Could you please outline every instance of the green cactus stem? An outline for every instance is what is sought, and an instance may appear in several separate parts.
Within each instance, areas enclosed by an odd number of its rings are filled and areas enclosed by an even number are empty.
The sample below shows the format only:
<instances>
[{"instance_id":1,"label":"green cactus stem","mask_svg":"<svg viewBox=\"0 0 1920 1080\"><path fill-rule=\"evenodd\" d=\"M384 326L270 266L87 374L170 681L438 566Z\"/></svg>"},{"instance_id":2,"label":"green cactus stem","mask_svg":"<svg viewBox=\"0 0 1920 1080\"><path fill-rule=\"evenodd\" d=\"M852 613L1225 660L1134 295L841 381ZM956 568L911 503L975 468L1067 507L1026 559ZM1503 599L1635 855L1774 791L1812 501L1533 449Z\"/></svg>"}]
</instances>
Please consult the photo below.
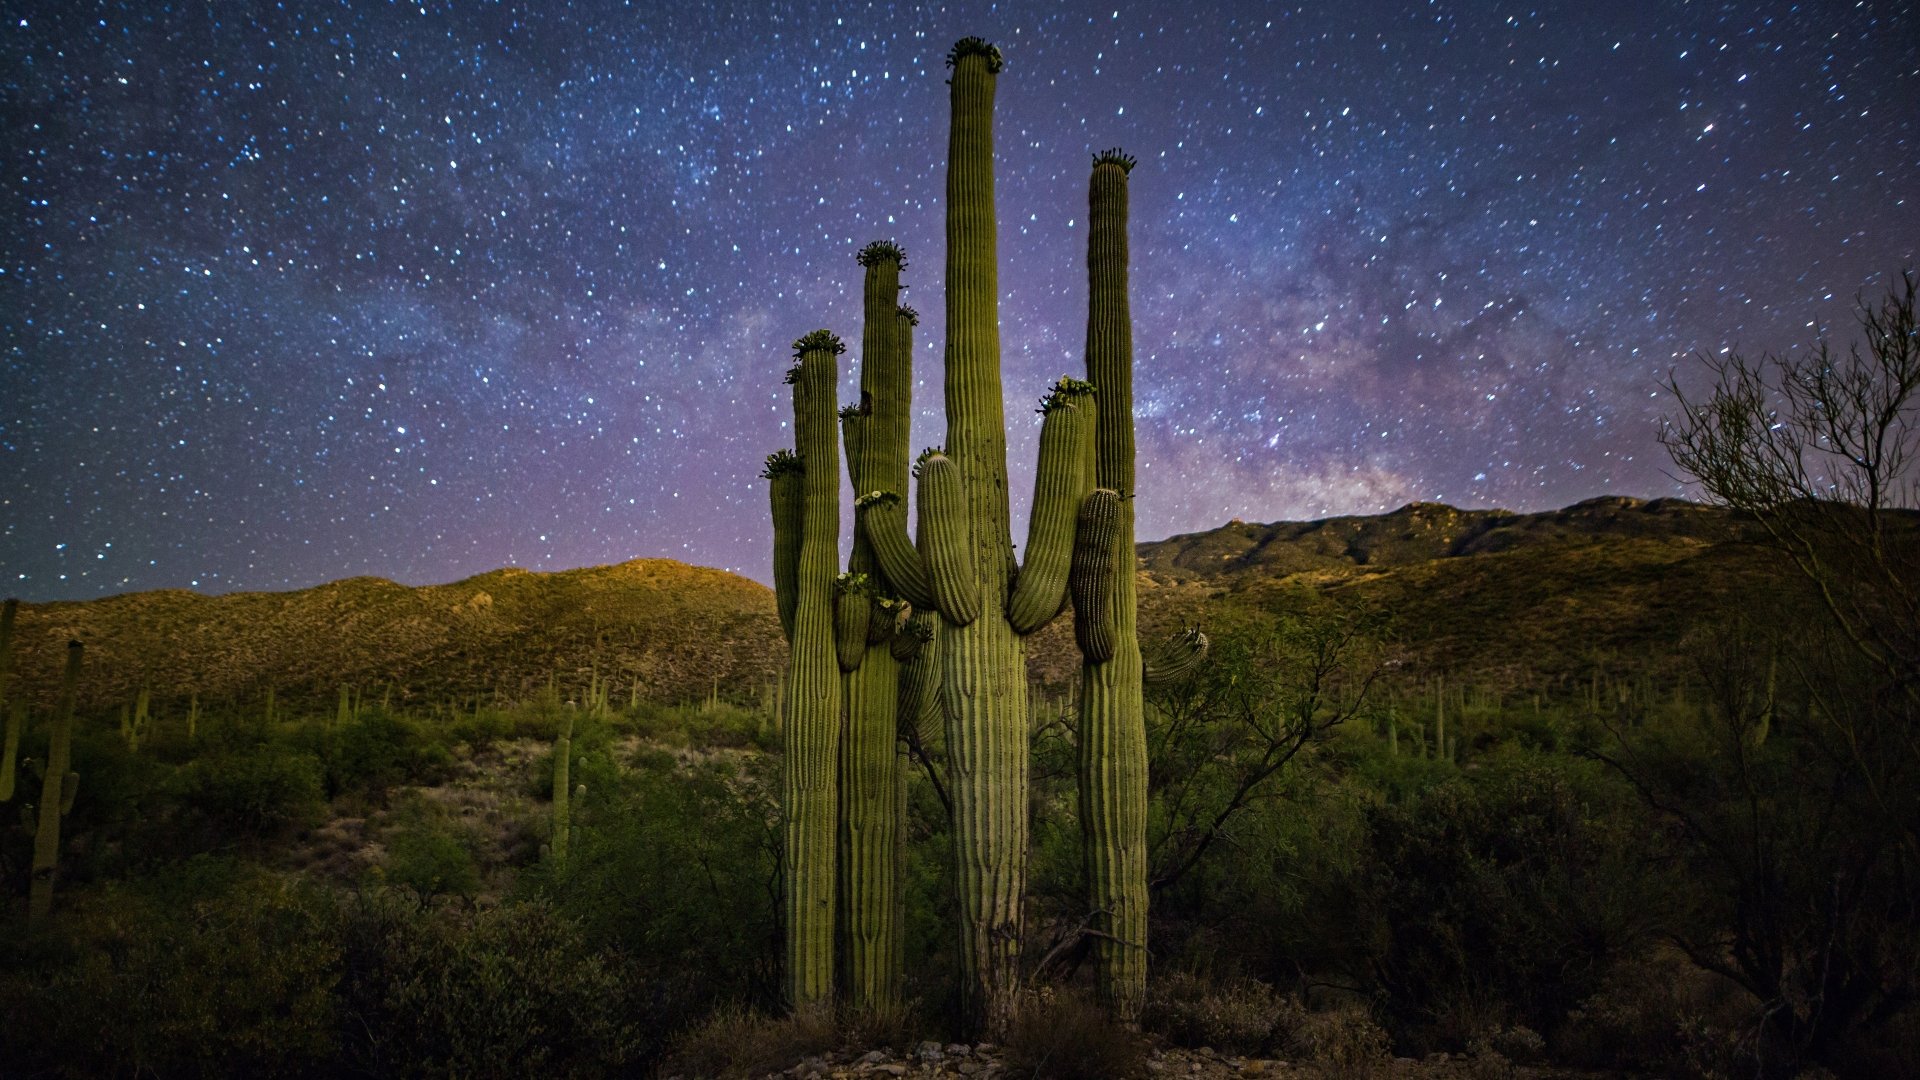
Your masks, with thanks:
<instances>
[{"instance_id":1,"label":"green cactus stem","mask_svg":"<svg viewBox=\"0 0 1920 1080\"><path fill-rule=\"evenodd\" d=\"M1084 661L1104 662L1113 656L1115 647L1114 599L1116 546L1121 516L1121 499L1116 492L1103 488L1094 490L1083 502L1077 520L1077 541L1074 549L1069 581L1074 608L1076 641Z\"/></svg>"},{"instance_id":2,"label":"green cactus stem","mask_svg":"<svg viewBox=\"0 0 1920 1080\"><path fill-rule=\"evenodd\" d=\"M1095 418L1092 384L1062 377L1039 407L1044 417L1039 456L1042 467L1036 470L1025 558L1008 602L1008 618L1016 634L1029 634L1052 620L1061 610L1075 540L1077 514L1088 493Z\"/></svg>"},{"instance_id":3,"label":"green cactus stem","mask_svg":"<svg viewBox=\"0 0 1920 1080\"><path fill-rule=\"evenodd\" d=\"M801 515L804 501L803 468L799 458L789 450L781 450L767 456L762 476L769 480L771 507L774 530L774 561L773 572L778 612L784 636L791 642L795 606L797 602L796 586L801 538Z\"/></svg>"},{"instance_id":4,"label":"green cactus stem","mask_svg":"<svg viewBox=\"0 0 1920 1080\"><path fill-rule=\"evenodd\" d=\"M784 895L786 938L786 997L795 1008L828 1001L833 993L839 752L842 706L842 680L835 652L833 585L837 574L839 527L839 443L836 419L837 358L845 348L834 334L822 329L799 339L794 346L798 361L791 373L798 454L803 470L800 540L794 580L794 613L782 717L785 748L783 792Z\"/></svg>"},{"instance_id":5,"label":"green cactus stem","mask_svg":"<svg viewBox=\"0 0 1920 1080\"><path fill-rule=\"evenodd\" d=\"M903 604L895 598L873 538L857 516L847 578L859 579L863 588L842 590L836 615L836 642L844 672L845 721L840 754L839 898L841 987L844 1003L858 1010L896 1006L903 972L900 878L903 778L897 738L900 665L889 646ZM908 479L911 411L911 324L899 315L900 272L905 267L905 254L892 241L875 241L858 253L863 272L863 320L859 410L842 412L849 475L854 491L903 490Z\"/></svg>"},{"instance_id":6,"label":"green cactus stem","mask_svg":"<svg viewBox=\"0 0 1920 1080\"><path fill-rule=\"evenodd\" d=\"M28 917L30 929L50 915L61 845L60 838L61 820L70 810L77 795L78 775L71 772L71 741L84 648L80 642L72 640L69 644L59 707L50 733L48 756L42 776L42 794L36 810L35 839L31 867Z\"/></svg>"},{"instance_id":7,"label":"green cactus stem","mask_svg":"<svg viewBox=\"0 0 1920 1080\"><path fill-rule=\"evenodd\" d=\"M873 491L857 497L856 508L860 527L869 540L877 563L890 586L908 603L918 610L933 610L936 601L920 554L909 537L906 528L906 507L901 495L892 491Z\"/></svg>"},{"instance_id":8,"label":"green cactus stem","mask_svg":"<svg viewBox=\"0 0 1920 1080\"><path fill-rule=\"evenodd\" d=\"M935 454L921 460L919 478L919 534L936 609L955 627L965 627L980 616L982 584L976 566L976 547L969 535L969 504L963 487L960 467L946 454Z\"/></svg>"},{"instance_id":9,"label":"green cactus stem","mask_svg":"<svg viewBox=\"0 0 1920 1080\"><path fill-rule=\"evenodd\" d=\"M1084 591L1095 608L1075 624L1083 655L1079 745L1080 802L1090 927L1094 932L1096 998L1120 1023L1136 1024L1144 1000L1147 957L1147 754L1143 698L1144 667L1138 642L1134 524L1135 456L1132 404L1132 326L1128 288L1128 178L1134 159L1115 149L1094 157L1089 184L1087 378L1098 387L1094 480L1101 492L1112 494L1110 521L1085 516L1073 574L1081 575L1080 553L1087 552L1085 573L1105 578L1104 589L1092 582L1074 592L1077 605ZM1106 552L1105 566L1097 568L1094 548ZM1108 506L1105 498L1089 497L1088 506Z\"/></svg>"},{"instance_id":10,"label":"green cactus stem","mask_svg":"<svg viewBox=\"0 0 1920 1080\"><path fill-rule=\"evenodd\" d=\"M872 613L872 585L866 573L849 572L839 575L834 582L834 632L836 656L839 668L844 673L853 671L859 666L866 653L868 631Z\"/></svg>"}]
</instances>

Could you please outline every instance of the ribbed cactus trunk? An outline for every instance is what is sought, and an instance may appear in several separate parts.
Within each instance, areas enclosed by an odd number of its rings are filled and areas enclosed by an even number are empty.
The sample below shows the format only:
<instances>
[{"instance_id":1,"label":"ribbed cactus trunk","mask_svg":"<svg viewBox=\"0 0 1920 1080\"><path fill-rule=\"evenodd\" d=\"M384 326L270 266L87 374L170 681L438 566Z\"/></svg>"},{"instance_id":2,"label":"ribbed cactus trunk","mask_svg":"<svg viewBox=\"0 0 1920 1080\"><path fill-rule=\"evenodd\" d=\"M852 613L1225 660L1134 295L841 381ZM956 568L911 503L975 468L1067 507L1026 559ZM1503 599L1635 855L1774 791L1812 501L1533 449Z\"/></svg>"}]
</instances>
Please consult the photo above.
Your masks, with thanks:
<instances>
[{"instance_id":1,"label":"ribbed cactus trunk","mask_svg":"<svg viewBox=\"0 0 1920 1080\"><path fill-rule=\"evenodd\" d=\"M798 458L792 463L801 477L800 535L794 577L793 623L784 704L784 884L787 996L795 1008L831 1000L834 964L836 829L838 806L837 771L842 699L840 672L835 650L833 589L838 560L839 516L839 459L836 402L838 338L819 330L795 342L798 364L791 370Z\"/></svg>"},{"instance_id":2,"label":"ribbed cactus trunk","mask_svg":"<svg viewBox=\"0 0 1920 1080\"><path fill-rule=\"evenodd\" d=\"M1135 453L1131 395L1132 329L1128 291L1128 173L1134 161L1116 150L1096 156L1090 183L1088 272L1090 293L1086 349L1087 379L1096 386L1095 485L1118 495L1107 574L1105 626L1110 628L1109 656L1083 655L1079 748L1079 773L1085 869L1093 928L1100 932L1094 943L1097 997L1117 1019L1136 1023L1145 992L1147 913L1147 759L1142 692L1142 660L1137 636L1134 537Z\"/></svg>"},{"instance_id":3,"label":"ribbed cactus trunk","mask_svg":"<svg viewBox=\"0 0 1920 1080\"><path fill-rule=\"evenodd\" d=\"M1028 725L1024 643L1004 617L1012 559L999 331L992 122L998 55L991 47L955 49L950 90L951 113L947 180L945 409L948 425L947 455L956 466L965 501L963 557L973 565L970 592L979 615L963 625L949 624L939 636L941 683L954 808L954 836L966 1007L973 1022L996 1040L1009 1030L1016 1013L1027 849Z\"/></svg>"},{"instance_id":4,"label":"ribbed cactus trunk","mask_svg":"<svg viewBox=\"0 0 1920 1080\"><path fill-rule=\"evenodd\" d=\"M48 756L43 776L41 800L36 808L36 827L31 869L28 918L30 928L44 920L50 913L60 851L61 820L70 811L77 793L78 775L71 772L71 738L83 652L82 643L75 641L69 643L60 703L50 734Z\"/></svg>"},{"instance_id":5,"label":"ribbed cactus trunk","mask_svg":"<svg viewBox=\"0 0 1920 1080\"><path fill-rule=\"evenodd\" d=\"M896 609L874 606L858 665L844 675L845 717L840 763L840 895L842 991L845 1002L860 1009L897 1003L902 964L899 874L902 826L902 782L897 713L900 667L889 646ZM862 405L845 418L849 473L856 493L904 489L908 476L911 392L909 328L898 309L901 252L891 243L874 243L862 251L864 316L861 375ZM864 529L856 527L849 571L881 577ZM880 591L891 597L897 593L883 584Z\"/></svg>"}]
</instances>

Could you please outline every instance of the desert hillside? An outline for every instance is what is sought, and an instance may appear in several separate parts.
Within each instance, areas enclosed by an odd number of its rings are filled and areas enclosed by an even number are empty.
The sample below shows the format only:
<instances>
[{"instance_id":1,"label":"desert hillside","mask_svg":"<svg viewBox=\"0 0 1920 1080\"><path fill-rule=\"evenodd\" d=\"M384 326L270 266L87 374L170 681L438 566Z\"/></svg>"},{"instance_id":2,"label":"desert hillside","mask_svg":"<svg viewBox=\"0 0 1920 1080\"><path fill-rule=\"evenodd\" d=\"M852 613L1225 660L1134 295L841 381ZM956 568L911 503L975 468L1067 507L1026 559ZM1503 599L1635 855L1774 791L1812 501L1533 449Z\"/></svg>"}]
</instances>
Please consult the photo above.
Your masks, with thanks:
<instances>
[{"instance_id":1,"label":"desert hillside","mask_svg":"<svg viewBox=\"0 0 1920 1080\"><path fill-rule=\"evenodd\" d=\"M62 644L74 638L88 643L87 705L98 707L147 687L160 700L246 701L273 692L295 706L330 702L341 684L419 704L496 694L515 699L554 677L569 688L596 671L624 693L665 701L690 699L713 689L736 697L757 690L776 674L781 650L770 590L738 575L662 559L552 573L502 569L445 585L411 587L376 578L352 578L301 591L210 596L175 590L127 594L89 602L22 605L19 664L25 692L43 707L52 703ZM1658 651L1723 596L1766 579L1766 565L1726 512L1674 500L1644 501L1612 496L1534 515L1416 503L1382 515L1264 524L1240 523L1139 545L1142 618L1148 640L1207 617L1210 604L1229 595L1257 601L1263 592L1303 587L1375 605L1398 618L1402 644L1414 659L1438 670L1511 675L1524 654L1529 676L1554 678L1584 672L1617 653ZM1030 654L1036 679L1058 685L1078 669L1070 625L1060 619L1033 638Z\"/></svg>"}]
</instances>

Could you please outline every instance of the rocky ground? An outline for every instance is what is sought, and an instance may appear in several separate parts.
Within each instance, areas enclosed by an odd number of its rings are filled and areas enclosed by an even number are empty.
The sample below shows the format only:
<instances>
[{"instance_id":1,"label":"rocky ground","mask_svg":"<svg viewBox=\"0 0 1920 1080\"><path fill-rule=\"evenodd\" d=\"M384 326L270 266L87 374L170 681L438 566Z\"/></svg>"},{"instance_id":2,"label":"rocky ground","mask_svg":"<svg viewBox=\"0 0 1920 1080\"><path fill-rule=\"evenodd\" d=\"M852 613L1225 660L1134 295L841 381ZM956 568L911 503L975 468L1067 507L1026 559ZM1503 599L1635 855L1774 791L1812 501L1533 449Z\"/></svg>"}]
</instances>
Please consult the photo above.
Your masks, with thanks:
<instances>
[{"instance_id":1,"label":"rocky ground","mask_svg":"<svg viewBox=\"0 0 1920 1080\"><path fill-rule=\"evenodd\" d=\"M1401 1057L1335 1067L1272 1059L1240 1057L1219 1053L1209 1048L1156 1047L1148 1053L1144 1067L1148 1078L1190 1077L1205 1080L1246 1077L1389 1080L1596 1080L1622 1074L1516 1065L1496 1054L1480 1056L1434 1054L1423 1060ZM878 1049L861 1054L852 1052L811 1057L781 1073L769 1073L767 1080L847 1080L865 1077L942 1078L1013 1078L1032 1074L1009 1067L1002 1049L987 1042L973 1045L925 1042L904 1055Z\"/></svg>"}]
</instances>

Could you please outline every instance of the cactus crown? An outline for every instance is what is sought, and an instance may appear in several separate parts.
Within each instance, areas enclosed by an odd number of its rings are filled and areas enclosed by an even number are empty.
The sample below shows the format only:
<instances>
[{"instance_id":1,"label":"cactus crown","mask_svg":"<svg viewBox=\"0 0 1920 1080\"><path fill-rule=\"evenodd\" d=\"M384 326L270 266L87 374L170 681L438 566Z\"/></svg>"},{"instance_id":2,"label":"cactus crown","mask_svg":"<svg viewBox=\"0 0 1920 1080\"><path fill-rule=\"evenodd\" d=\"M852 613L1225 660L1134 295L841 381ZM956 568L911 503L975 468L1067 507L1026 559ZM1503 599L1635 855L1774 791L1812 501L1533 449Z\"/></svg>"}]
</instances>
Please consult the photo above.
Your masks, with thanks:
<instances>
[{"instance_id":1,"label":"cactus crown","mask_svg":"<svg viewBox=\"0 0 1920 1080\"><path fill-rule=\"evenodd\" d=\"M911 470L913 477L918 478L926 461L932 457L944 455L945 451L944 447L935 446L925 448L916 458Z\"/></svg>"},{"instance_id":2,"label":"cactus crown","mask_svg":"<svg viewBox=\"0 0 1920 1080\"><path fill-rule=\"evenodd\" d=\"M858 496L855 501L856 509L862 509L874 505L895 505L901 502L901 496L895 492L877 490Z\"/></svg>"},{"instance_id":3,"label":"cactus crown","mask_svg":"<svg viewBox=\"0 0 1920 1080\"><path fill-rule=\"evenodd\" d=\"M873 411L870 394L863 393L861 402L857 404L851 404L843 406L837 411L840 419L844 420L871 416Z\"/></svg>"},{"instance_id":4,"label":"cactus crown","mask_svg":"<svg viewBox=\"0 0 1920 1080\"><path fill-rule=\"evenodd\" d=\"M871 266L883 260L891 259L902 269L907 268L908 264L904 251L897 243L891 240L876 240L863 247L857 255L857 262L863 267Z\"/></svg>"},{"instance_id":5,"label":"cactus crown","mask_svg":"<svg viewBox=\"0 0 1920 1080\"><path fill-rule=\"evenodd\" d=\"M1117 147L1113 147L1093 155L1093 167L1110 164L1119 166L1124 173L1130 174L1131 170L1137 163L1137 159Z\"/></svg>"},{"instance_id":6,"label":"cactus crown","mask_svg":"<svg viewBox=\"0 0 1920 1080\"><path fill-rule=\"evenodd\" d=\"M1096 389L1092 383L1064 375L1050 387L1049 393L1042 398L1036 411L1043 415L1056 409L1074 405L1073 399L1094 394Z\"/></svg>"},{"instance_id":7,"label":"cactus crown","mask_svg":"<svg viewBox=\"0 0 1920 1080\"><path fill-rule=\"evenodd\" d=\"M987 71L991 74L997 74L1004 68L1004 59L997 47L976 36L971 36L960 39L952 46L947 57L947 67L957 67L960 60L973 55L983 56L986 61Z\"/></svg>"},{"instance_id":8,"label":"cactus crown","mask_svg":"<svg viewBox=\"0 0 1920 1080\"><path fill-rule=\"evenodd\" d=\"M907 319L910 325L915 326L919 326L920 316L916 309L910 306L904 305L900 305L897 309L897 314Z\"/></svg>"},{"instance_id":9,"label":"cactus crown","mask_svg":"<svg viewBox=\"0 0 1920 1080\"><path fill-rule=\"evenodd\" d=\"M866 573L849 572L838 575L834 582L835 592L840 595L861 595L872 596L875 590L871 579Z\"/></svg>"},{"instance_id":10,"label":"cactus crown","mask_svg":"<svg viewBox=\"0 0 1920 1080\"><path fill-rule=\"evenodd\" d=\"M801 372L801 368L799 364L795 364L786 371L784 378L784 382L789 385L796 385L799 381Z\"/></svg>"},{"instance_id":11,"label":"cactus crown","mask_svg":"<svg viewBox=\"0 0 1920 1080\"><path fill-rule=\"evenodd\" d=\"M795 341L793 347L796 358L807 352L824 349L835 355L845 352L845 345L837 335L827 329L819 329L805 335Z\"/></svg>"},{"instance_id":12,"label":"cactus crown","mask_svg":"<svg viewBox=\"0 0 1920 1080\"><path fill-rule=\"evenodd\" d=\"M934 636L934 627L927 623L915 621L908 623L904 629L907 634L917 639L923 644L930 643Z\"/></svg>"},{"instance_id":13,"label":"cactus crown","mask_svg":"<svg viewBox=\"0 0 1920 1080\"><path fill-rule=\"evenodd\" d=\"M803 472L804 468L800 457L790 450L782 449L767 456L761 476L770 480L791 474L796 475Z\"/></svg>"}]
</instances>

